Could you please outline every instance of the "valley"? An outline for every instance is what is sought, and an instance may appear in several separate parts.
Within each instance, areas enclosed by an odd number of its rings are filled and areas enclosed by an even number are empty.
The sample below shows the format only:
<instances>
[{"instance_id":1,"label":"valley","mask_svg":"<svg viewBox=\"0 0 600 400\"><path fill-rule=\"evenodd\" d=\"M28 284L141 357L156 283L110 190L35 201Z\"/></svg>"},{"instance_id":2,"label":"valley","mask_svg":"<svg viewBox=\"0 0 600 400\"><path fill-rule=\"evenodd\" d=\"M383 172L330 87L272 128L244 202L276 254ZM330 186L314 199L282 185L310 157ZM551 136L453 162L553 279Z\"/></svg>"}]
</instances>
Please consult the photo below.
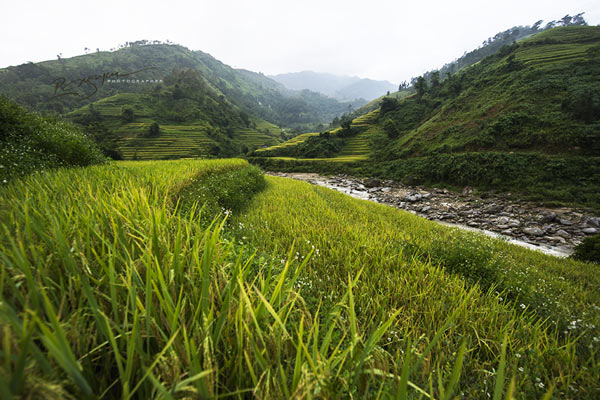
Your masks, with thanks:
<instances>
[{"instance_id":1,"label":"valley","mask_svg":"<svg viewBox=\"0 0 600 400\"><path fill-rule=\"evenodd\" d=\"M599 399L600 388L600 26L587 26L582 13L559 20L515 27L499 33L450 63L397 85L356 74L284 73L267 75L228 65L207 53L168 42L141 40L83 55L0 68L0 399L432 399ZM301 60L335 62L347 53L359 55L365 72L386 69L344 36L353 31L345 24L332 36L345 38L334 50ZM242 54L276 41L273 34L251 40L249 35L260 28L257 2L246 11ZM201 43L240 43L238 27L231 19L237 10L229 10ZM320 24L304 18L302 35L309 35L353 7L346 5ZM278 17L287 24L304 9L281 4L261 11L285 10ZM204 14L223 5L217 1L199 11L202 21L193 25L194 33L212 22ZM288 38L285 46L270 52L283 59L301 41ZM410 21L388 27L380 22L370 28L389 35ZM425 31L417 29L409 35L415 42ZM160 24L170 28L166 10ZM262 25L278 27L277 17ZM260 62L279 63L263 54ZM403 63L418 62L402 53ZM395 44L385 35L376 41Z\"/></svg>"},{"instance_id":2,"label":"valley","mask_svg":"<svg viewBox=\"0 0 600 400\"><path fill-rule=\"evenodd\" d=\"M483 190L517 193L525 200L544 201L550 206L572 206L598 209L600 186L600 139L598 126L600 115L598 76L600 72L600 27L568 26L548 30L514 43L442 80L439 74L432 74L431 82L420 76L411 93L405 92L395 96L385 96L379 100L379 108L366 107L364 115L350 117L340 126L300 142L262 149L251 153L249 160L267 169L288 172L310 172L390 179L407 184L469 186Z\"/></svg>"}]
</instances>

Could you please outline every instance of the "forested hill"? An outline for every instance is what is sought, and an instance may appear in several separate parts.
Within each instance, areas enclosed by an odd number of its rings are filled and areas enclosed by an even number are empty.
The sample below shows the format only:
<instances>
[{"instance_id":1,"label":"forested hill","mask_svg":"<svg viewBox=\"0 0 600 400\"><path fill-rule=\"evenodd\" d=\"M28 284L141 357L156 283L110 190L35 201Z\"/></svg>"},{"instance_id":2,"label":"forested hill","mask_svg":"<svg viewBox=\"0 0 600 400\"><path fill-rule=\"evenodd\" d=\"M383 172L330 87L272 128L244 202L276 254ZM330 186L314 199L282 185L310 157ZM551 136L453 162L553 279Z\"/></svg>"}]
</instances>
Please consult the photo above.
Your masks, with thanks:
<instances>
[{"instance_id":1,"label":"forested hill","mask_svg":"<svg viewBox=\"0 0 600 400\"><path fill-rule=\"evenodd\" d=\"M209 86L232 103L250 114L267 120L278 125L303 130L325 123L347 111L349 105L313 92L292 92L262 74L233 69L208 54L198 51L193 51L178 45L140 41L132 43L116 51L102 51L70 58L65 58L37 63L31 63L0 69L0 92L10 98L37 111L46 112L67 113L95 101L118 94L127 93L149 93L161 80L175 69L181 70L192 69L199 71Z\"/></svg>"},{"instance_id":2,"label":"forested hill","mask_svg":"<svg viewBox=\"0 0 600 400\"><path fill-rule=\"evenodd\" d=\"M479 47L470 51L465 51L462 56L438 69L434 69L426 72L423 76L428 84L431 84L432 77L441 81L465 68L473 65L480 61L484 58L492 55L499 51L503 46L508 46L514 43L532 36L557 27L578 26L588 26L582 12L573 16L567 15L560 19L547 22L545 25L541 19L531 25L519 26L515 26L497 34L483 41ZM378 108L384 96L382 95L367 104L355 110L350 116L354 118L364 115ZM414 85L419 77L412 77L410 87L406 81L400 84L399 92L391 93L393 97L402 98L414 92Z\"/></svg>"},{"instance_id":3,"label":"forested hill","mask_svg":"<svg viewBox=\"0 0 600 400\"><path fill-rule=\"evenodd\" d=\"M504 46L510 45L526 38L557 27L578 26L586 26L587 24L583 16L584 13L580 13L574 16L566 15L562 19L550 21L545 24L540 20L531 25L519 26L515 26L502 32L500 32L482 42L481 46L473 50L466 52L459 58L452 62L446 64L438 70L428 71L423 75L428 82L430 82L432 74L439 74L442 80L464 68L471 66L488 56L495 54ZM416 82L417 76L411 80L413 84Z\"/></svg>"}]
</instances>

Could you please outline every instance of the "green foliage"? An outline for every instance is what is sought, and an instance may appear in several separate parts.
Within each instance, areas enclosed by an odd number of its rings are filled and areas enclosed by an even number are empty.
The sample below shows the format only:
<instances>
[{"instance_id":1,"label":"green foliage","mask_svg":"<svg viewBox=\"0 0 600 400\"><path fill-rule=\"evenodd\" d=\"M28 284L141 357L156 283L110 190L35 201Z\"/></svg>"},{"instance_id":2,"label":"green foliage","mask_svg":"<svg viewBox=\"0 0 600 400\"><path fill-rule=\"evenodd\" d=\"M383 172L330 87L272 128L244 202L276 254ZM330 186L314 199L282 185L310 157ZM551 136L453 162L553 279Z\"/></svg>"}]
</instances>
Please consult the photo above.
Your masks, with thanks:
<instances>
[{"instance_id":1,"label":"green foliage","mask_svg":"<svg viewBox=\"0 0 600 400\"><path fill-rule=\"evenodd\" d=\"M202 205L206 223L209 223L214 216L222 212L239 212L250 200L254 194L262 190L265 186L263 172L257 167L249 165L242 168L231 169L218 173L205 173L195 178L184 188L178 194L180 199L179 210L187 214L198 204Z\"/></svg>"},{"instance_id":2,"label":"green foliage","mask_svg":"<svg viewBox=\"0 0 600 400\"><path fill-rule=\"evenodd\" d=\"M385 121L384 126L384 130L388 138L393 139L397 138L399 136L399 132L395 122L390 118L389 118Z\"/></svg>"},{"instance_id":3,"label":"green foliage","mask_svg":"<svg viewBox=\"0 0 600 400\"><path fill-rule=\"evenodd\" d=\"M157 122L153 122L150 126L148 130L148 136L151 137L155 137L159 136L160 132L160 126Z\"/></svg>"},{"instance_id":4,"label":"green foliage","mask_svg":"<svg viewBox=\"0 0 600 400\"><path fill-rule=\"evenodd\" d=\"M383 114L392 111L396 109L398 105L398 101L395 98L386 96L382 98L380 106L381 112Z\"/></svg>"},{"instance_id":5,"label":"green foliage","mask_svg":"<svg viewBox=\"0 0 600 400\"><path fill-rule=\"evenodd\" d=\"M595 263L600 264L600 235L594 235L584 239L582 243L575 247L575 251L572 257L577 260L591 262Z\"/></svg>"},{"instance_id":6,"label":"green foliage","mask_svg":"<svg viewBox=\"0 0 600 400\"><path fill-rule=\"evenodd\" d=\"M130 107L122 107L121 112L121 119L126 123L132 122L135 118L135 115L134 110Z\"/></svg>"},{"instance_id":7,"label":"green foliage","mask_svg":"<svg viewBox=\"0 0 600 400\"><path fill-rule=\"evenodd\" d=\"M424 95L428 88L427 82L423 76L419 76L416 80L414 86L418 97L420 97Z\"/></svg>"},{"instance_id":8,"label":"green foliage","mask_svg":"<svg viewBox=\"0 0 600 400\"><path fill-rule=\"evenodd\" d=\"M93 142L74 126L57 118L44 118L27 110L4 97L0 95L0 183L6 183L10 180L38 171L61 167L85 166L105 162L105 158Z\"/></svg>"}]
</instances>

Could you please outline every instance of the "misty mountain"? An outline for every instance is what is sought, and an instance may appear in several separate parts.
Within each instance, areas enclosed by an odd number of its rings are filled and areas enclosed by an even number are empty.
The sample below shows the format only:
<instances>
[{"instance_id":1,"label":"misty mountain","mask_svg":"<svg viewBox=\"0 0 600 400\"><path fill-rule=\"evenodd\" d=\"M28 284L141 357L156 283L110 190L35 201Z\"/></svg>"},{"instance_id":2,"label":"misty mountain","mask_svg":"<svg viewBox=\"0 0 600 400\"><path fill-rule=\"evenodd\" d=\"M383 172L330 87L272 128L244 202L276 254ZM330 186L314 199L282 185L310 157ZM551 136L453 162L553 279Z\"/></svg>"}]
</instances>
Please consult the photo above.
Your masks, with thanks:
<instances>
[{"instance_id":1,"label":"misty mountain","mask_svg":"<svg viewBox=\"0 0 600 400\"><path fill-rule=\"evenodd\" d=\"M164 86L162 81L174 70L194 70L200 73L204 82L218 95L222 95L230 103L247 113L283 127L304 130L316 129L319 124L324 124L348 111L348 104L316 92L306 91L290 91L281 84L259 73L232 68L206 53L190 50L182 46L141 40L136 42L129 42L118 51L102 51L74 57L27 64L0 69L0 93L36 111L64 114L105 98L119 94L132 93L147 94ZM365 102L352 102L354 107L361 107Z\"/></svg>"},{"instance_id":2,"label":"misty mountain","mask_svg":"<svg viewBox=\"0 0 600 400\"><path fill-rule=\"evenodd\" d=\"M326 73L319 73L311 71L304 71L293 73L280 74L269 77L284 85L289 90L302 90L307 89L311 91L318 92L342 101L349 101L362 98L369 101L387 93L387 91L392 91L397 90L397 86L387 81L379 81L347 76L342 76Z\"/></svg>"}]
</instances>

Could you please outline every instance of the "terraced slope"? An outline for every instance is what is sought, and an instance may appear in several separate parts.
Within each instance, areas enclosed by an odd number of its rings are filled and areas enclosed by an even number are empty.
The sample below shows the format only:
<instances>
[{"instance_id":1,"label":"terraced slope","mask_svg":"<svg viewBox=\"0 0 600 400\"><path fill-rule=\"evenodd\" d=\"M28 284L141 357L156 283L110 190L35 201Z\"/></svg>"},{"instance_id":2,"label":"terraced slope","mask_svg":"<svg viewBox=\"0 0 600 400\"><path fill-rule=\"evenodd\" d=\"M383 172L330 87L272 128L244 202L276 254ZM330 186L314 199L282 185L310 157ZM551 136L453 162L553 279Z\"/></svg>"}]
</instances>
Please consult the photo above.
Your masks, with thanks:
<instances>
[{"instance_id":1,"label":"terraced slope","mask_svg":"<svg viewBox=\"0 0 600 400\"><path fill-rule=\"evenodd\" d=\"M362 159L367 159L371 152L370 143L372 139L372 132L371 128L373 123L377 118L379 114L379 109L377 109L353 120L351 126L361 131L357 135L350 137L344 139L344 143L342 149L337 157L333 158L353 158L353 160Z\"/></svg>"},{"instance_id":2,"label":"terraced slope","mask_svg":"<svg viewBox=\"0 0 600 400\"><path fill-rule=\"evenodd\" d=\"M351 124L351 128L358 132L351 136L347 137L343 137L342 128L333 129L330 133L330 138L337 139L340 144L340 151L329 157L301 157L302 161L330 161L338 163L341 162L354 162L367 159L370 153L370 142L372 139L372 129L380 111L377 109L359 117L353 120ZM258 157L270 157L274 159L285 160L294 160L299 157L288 156L297 150L298 146L303 145L310 137L317 139L318 133L307 133L298 136L283 143L263 149L255 151L254 155Z\"/></svg>"},{"instance_id":3,"label":"terraced slope","mask_svg":"<svg viewBox=\"0 0 600 400\"><path fill-rule=\"evenodd\" d=\"M318 135L318 132L314 132L310 133L304 133L297 136L282 143L276 145L261 149L256 150L256 154L261 153L267 154L269 151L293 146L297 145L297 144L305 142L309 137Z\"/></svg>"},{"instance_id":4,"label":"terraced slope","mask_svg":"<svg viewBox=\"0 0 600 400\"><path fill-rule=\"evenodd\" d=\"M67 117L113 140L117 149L124 159L168 159L192 157L206 157L244 153L280 142L281 128L258 118L249 117L247 126L240 118L240 111L232 106L224 107L218 104L209 105L213 100L207 96L203 97L201 103L204 108L196 107L186 99L185 107L194 114L180 122L172 121L162 108L161 99L146 94L124 93L103 99L68 114ZM127 123L123 118L123 109L132 109L133 121ZM150 128L154 122L159 124L159 133L150 134ZM172 104L172 109L179 110L178 104Z\"/></svg>"},{"instance_id":5,"label":"terraced slope","mask_svg":"<svg viewBox=\"0 0 600 400\"><path fill-rule=\"evenodd\" d=\"M143 133L147 131L148 127L145 123L132 123L126 125L119 130L126 135L120 143L120 149L125 159L137 159L141 160L198 157L205 157L210 156L212 147L216 142L208 137L205 126L199 124L193 125L161 125L160 129L161 131L160 137L154 138L143 137Z\"/></svg>"}]
</instances>

